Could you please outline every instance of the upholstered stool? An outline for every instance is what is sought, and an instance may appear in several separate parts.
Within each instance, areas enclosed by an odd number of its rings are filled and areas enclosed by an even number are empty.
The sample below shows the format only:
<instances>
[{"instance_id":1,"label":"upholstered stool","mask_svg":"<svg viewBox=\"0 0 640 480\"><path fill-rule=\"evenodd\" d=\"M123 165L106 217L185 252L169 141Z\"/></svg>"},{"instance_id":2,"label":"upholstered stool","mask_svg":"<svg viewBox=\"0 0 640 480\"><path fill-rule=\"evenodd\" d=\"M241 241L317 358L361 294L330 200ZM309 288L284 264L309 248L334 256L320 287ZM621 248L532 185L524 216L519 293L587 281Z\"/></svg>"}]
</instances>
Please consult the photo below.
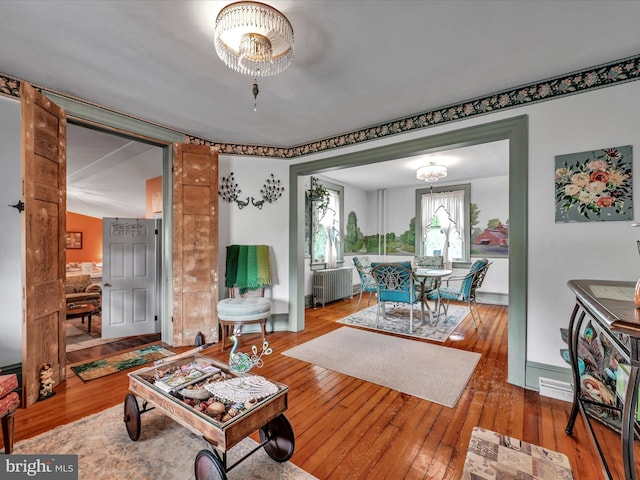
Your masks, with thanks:
<instances>
[{"instance_id":1,"label":"upholstered stool","mask_svg":"<svg viewBox=\"0 0 640 480\"><path fill-rule=\"evenodd\" d=\"M266 338L266 323L271 314L271 300L263 297L241 297L239 298L229 298L219 301L217 307L218 318L220 323L222 332L221 345L221 352L226 348L226 340L228 336L228 328L251 324L260 324L262 332L262 341L264 342Z\"/></svg>"},{"instance_id":2,"label":"upholstered stool","mask_svg":"<svg viewBox=\"0 0 640 480\"><path fill-rule=\"evenodd\" d=\"M12 454L13 448L14 415L20 403L19 394L12 391L18 387L18 383L16 374L10 374L6 375L0 375L0 416L2 425L2 429L4 448L6 454Z\"/></svg>"}]
</instances>

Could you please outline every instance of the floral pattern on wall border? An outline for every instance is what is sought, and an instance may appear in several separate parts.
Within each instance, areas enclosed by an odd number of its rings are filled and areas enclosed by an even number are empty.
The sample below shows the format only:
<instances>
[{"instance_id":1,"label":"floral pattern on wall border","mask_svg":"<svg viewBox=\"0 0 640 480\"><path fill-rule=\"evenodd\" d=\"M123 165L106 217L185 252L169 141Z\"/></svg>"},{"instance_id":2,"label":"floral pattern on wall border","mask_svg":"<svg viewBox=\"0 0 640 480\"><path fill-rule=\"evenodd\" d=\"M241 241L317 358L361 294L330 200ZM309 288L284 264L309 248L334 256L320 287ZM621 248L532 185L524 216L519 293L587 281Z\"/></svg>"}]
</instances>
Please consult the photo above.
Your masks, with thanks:
<instances>
[{"instance_id":1,"label":"floral pattern on wall border","mask_svg":"<svg viewBox=\"0 0 640 480\"><path fill-rule=\"evenodd\" d=\"M300 145L291 147L248 145L221 143L195 137L185 132L188 143L212 146L218 149L221 154L283 158L292 158L325 151L451 122L512 108L619 84L640 79L640 54L597 66L497 92L485 96L438 108L374 126ZM20 80L0 73L0 95L19 97ZM61 95L65 94L34 84L40 90L53 92ZM126 116L132 116L122 112L116 112Z\"/></svg>"},{"instance_id":2,"label":"floral pattern on wall border","mask_svg":"<svg viewBox=\"0 0 640 480\"><path fill-rule=\"evenodd\" d=\"M632 191L632 145L555 156L555 173L556 223L603 221L621 221L633 219Z\"/></svg>"}]
</instances>

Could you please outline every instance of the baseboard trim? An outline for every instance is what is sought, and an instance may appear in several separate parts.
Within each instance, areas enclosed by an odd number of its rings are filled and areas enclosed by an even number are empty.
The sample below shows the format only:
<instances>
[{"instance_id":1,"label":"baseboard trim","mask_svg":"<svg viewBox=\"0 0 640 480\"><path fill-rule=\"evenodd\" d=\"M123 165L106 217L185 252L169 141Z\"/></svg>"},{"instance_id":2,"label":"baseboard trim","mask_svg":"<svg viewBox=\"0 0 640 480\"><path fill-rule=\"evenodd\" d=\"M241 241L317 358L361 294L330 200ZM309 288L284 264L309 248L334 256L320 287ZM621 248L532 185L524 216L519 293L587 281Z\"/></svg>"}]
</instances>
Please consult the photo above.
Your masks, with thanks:
<instances>
[{"instance_id":1,"label":"baseboard trim","mask_svg":"<svg viewBox=\"0 0 640 480\"><path fill-rule=\"evenodd\" d=\"M508 306L509 302L508 294L504 293L499 293L485 292L477 291L477 299L478 303L483 304L495 305Z\"/></svg>"},{"instance_id":2,"label":"baseboard trim","mask_svg":"<svg viewBox=\"0 0 640 480\"><path fill-rule=\"evenodd\" d=\"M532 390L539 391L539 387L540 377L546 378L563 382L573 385L573 376L570 368L566 368L534 362L527 362L525 369L525 380L526 378L525 388Z\"/></svg>"}]
</instances>

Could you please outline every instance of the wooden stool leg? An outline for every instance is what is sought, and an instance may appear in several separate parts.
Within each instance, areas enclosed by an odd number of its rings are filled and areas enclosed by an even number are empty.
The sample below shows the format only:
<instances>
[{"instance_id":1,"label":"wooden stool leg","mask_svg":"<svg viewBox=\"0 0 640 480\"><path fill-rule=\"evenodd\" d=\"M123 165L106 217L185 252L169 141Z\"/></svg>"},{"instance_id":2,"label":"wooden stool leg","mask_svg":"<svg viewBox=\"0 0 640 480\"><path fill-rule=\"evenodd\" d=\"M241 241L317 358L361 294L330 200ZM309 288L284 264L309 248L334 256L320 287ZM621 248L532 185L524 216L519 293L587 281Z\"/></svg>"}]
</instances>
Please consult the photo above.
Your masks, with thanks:
<instances>
[{"instance_id":1,"label":"wooden stool leg","mask_svg":"<svg viewBox=\"0 0 640 480\"><path fill-rule=\"evenodd\" d=\"M15 409L7 414L2 418L2 430L5 454L11 454L13 450L14 423Z\"/></svg>"},{"instance_id":2,"label":"wooden stool leg","mask_svg":"<svg viewBox=\"0 0 640 480\"><path fill-rule=\"evenodd\" d=\"M221 347L220 351L223 352L225 349L225 347L228 329L228 325L224 322L220 322L221 324Z\"/></svg>"},{"instance_id":3,"label":"wooden stool leg","mask_svg":"<svg viewBox=\"0 0 640 480\"><path fill-rule=\"evenodd\" d=\"M266 340L266 319L264 319L260 322L262 334L262 339L263 345Z\"/></svg>"}]
</instances>

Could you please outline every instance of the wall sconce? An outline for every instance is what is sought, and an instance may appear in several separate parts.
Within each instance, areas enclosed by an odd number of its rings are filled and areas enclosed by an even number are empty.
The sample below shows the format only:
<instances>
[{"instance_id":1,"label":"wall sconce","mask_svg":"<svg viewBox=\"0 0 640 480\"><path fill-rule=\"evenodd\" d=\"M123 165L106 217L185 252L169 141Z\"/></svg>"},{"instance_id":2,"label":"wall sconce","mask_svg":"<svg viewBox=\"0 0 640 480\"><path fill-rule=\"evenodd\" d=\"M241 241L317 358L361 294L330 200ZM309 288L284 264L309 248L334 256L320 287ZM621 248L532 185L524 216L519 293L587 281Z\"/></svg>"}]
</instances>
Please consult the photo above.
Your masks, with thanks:
<instances>
[{"instance_id":1,"label":"wall sconce","mask_svg":"<svg viewBox=\"0 0 640 480\"><path fill-rule=\"evenodd\" d=\"M246 201L238 200L241 190L235 180L233 172L227 177L222 177L219 192L220 197L229 203L234 202L238 205L239 210L250 204L261 210L265 203L275 203L281 196L285 189L280 180L275 178L274 174L270 174L260 191L261 196L261 200L257 200L252 196L246 198Z\"/></svg>"}]
</instances>

